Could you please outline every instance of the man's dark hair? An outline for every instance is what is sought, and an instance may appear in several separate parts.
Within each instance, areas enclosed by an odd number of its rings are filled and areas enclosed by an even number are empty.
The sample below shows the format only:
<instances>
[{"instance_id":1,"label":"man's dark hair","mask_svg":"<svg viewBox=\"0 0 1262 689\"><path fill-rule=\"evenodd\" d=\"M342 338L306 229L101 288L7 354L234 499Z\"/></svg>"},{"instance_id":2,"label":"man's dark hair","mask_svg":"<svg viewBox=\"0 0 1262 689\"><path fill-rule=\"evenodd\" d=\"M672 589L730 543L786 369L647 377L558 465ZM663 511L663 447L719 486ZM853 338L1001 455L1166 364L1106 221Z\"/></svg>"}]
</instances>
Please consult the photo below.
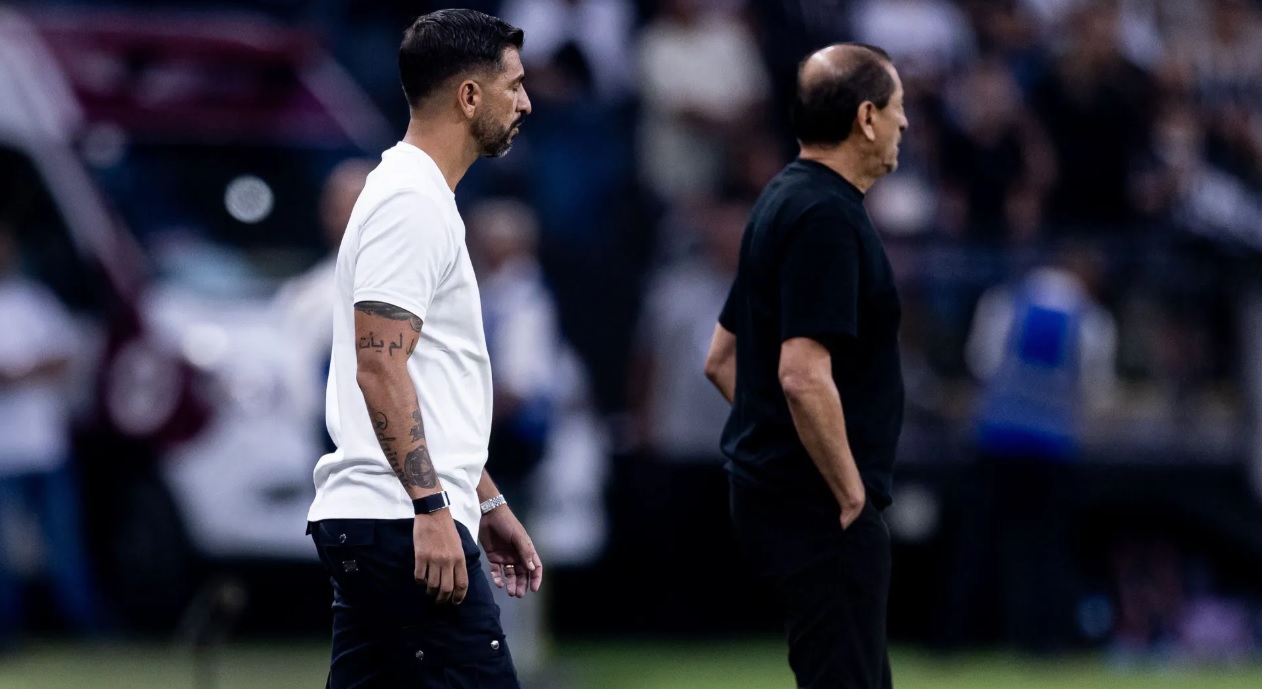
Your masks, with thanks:
<instances>
[{"instance_id":1,"label":"man's dark hair","mask_svg":"<svg viewBox=\"0 0 1262 689\"><path fill-rule=\"evenodd\" d=\"M804 83L799 69L796 95L792 106L791 119L795 136L802 144L837 144L849 137L861 102L870 101L878 108L886 107L895 89L895 82L886 67L893 64L889 54L878 47L861 43L842 43L855 49L848 64L836 73Z\"/></svg>"},{"instance_id":2,"label":"man's dark hair","mask_svg":"<svg viewBox=\"0 0 1262 689\"><path fill-rule=\"evenodd\" d=\"M405 31L399 51L399 68L403 89L410 105L415 107L451 78L474 70L489 69L501 65L504 50L509 47L522 48L524 40L523 31L495 17L469 9L445 9L417 17Z\"/></svg>"}]
</instances>

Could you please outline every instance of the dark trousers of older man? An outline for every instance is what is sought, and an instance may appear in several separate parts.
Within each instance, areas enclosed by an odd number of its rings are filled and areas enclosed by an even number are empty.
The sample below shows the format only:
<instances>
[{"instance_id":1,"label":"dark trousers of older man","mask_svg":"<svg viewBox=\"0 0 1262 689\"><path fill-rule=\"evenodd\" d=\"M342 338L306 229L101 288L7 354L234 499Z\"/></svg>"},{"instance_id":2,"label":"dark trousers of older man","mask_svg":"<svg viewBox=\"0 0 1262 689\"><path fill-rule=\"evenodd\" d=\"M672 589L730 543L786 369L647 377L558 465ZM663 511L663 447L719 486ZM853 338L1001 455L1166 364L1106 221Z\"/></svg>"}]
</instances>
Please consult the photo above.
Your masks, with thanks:
<instances>
[{"instance_id":1,"label":"dark trousers of older man","mask_svg":"<svg viewBox=\"0 0 1262 689\"><path fill-rule=\"evenodd\" d=\"M890 534L880 511L869 502L856 521L843 531L837 507L825 499L811 501L797 495L745 485L733 477L731 510L736 535L755 573L770 584L783 618L789 642L789 661L800 689L891 689L892 683L887 650L886 626L891 564Z\"/></svg>"}]
</instances>

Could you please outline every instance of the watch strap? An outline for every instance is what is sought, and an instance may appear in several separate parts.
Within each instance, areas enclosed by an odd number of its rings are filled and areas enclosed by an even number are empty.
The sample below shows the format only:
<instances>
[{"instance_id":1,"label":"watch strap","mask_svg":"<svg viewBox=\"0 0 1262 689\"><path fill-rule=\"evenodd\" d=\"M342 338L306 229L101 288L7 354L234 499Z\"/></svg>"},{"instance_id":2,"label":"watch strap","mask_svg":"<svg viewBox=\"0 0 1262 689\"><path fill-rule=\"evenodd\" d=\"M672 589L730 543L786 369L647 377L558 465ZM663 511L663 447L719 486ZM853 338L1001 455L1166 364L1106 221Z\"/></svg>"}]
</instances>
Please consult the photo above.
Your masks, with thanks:
<instances>
[{"instance_id":1,"label":"watch strap","mask_svg":"<svg viewBox=\"0 0 1262 689\"><path fill-rule=\"evenodd\" d=\"M493 510L507 503L506 498L501 494L500 494L481 503L480 504L480 510L483 515L487 514Z\"/></svg>"},{"instance_id":2,"label":"watch strap","mask_svg":"<svg viewBox=\"0 0 1262 689\"><path fill-rule=\"evenodd\" d=\"M412 501L416 515L431 514L440 510L448 508L451 505L447 492L444 490L422 498L413 499Z\"/></svg>"}]
</instances>

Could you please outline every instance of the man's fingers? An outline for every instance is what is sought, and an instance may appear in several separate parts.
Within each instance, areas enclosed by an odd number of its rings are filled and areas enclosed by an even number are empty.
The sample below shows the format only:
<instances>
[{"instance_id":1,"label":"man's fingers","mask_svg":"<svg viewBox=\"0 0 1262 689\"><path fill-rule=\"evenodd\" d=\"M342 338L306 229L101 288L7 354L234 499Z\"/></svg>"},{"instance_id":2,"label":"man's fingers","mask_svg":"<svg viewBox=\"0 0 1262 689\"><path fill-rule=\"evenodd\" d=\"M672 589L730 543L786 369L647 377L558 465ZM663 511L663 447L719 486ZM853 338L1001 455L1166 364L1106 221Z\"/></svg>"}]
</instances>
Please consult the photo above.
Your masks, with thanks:
<instances>
[{"instance_id":1,"label":"man's fingers","mask_svg":"<svg viewBox=\"0 0 1262 689\"><path fill-rule=\"evenodd\" d=\"M532 592L538 592L542 584L544 567L537 554L532 551L532 558L527 562L530 573L529 580L529 587Z\"/></svg>"},{"instance_id":2,"label":"man's fingers","mask_svg":"<svg viewBox=\"0 0 1262 689\"><path fill-rule=\"evenodd\" d=\"M442 568L432 561L427 563L426 568L426 581L425 579L427 593L430 597L434 597L439 593L441 582Z\"/></svg>"},{"instance_id":3,"label":"man's fingers","mask_svg":"<svg viewBox=\"0 0 1262 689\"><path fill-rule=\"evenodd\" d=\"M457 565L454 570L454 586L452 596L452 602L458 606L465 598L469 588L469 577L466 564L463 559Z\"/></svg>"},{"instance_id":4,"label":"man's fingers","mask_svg":"<svg viewBox=\"0 0 1262 689\"><path fill-rule=\"evenodd\" d=\"M510 596L517 597L517 588L518 576L515 564L505 564L503 567L505 583L507 592Z\"/></svg>"},{"instance_id":5,"label":"man's fingers","mask_svg":"<svg viewBox=\"0 0 1262 689\"><path fill-rule=\"evenodd\" d=\"M528 591L538 591L538 585L535 580L538 572L541 574L541 564L531 540L524 535L517 541L516 547L519 566L523 570L518 572L519 577L518 584L518 597L524 597Z\"/></svg>"},{"instance_id":6,"label":"man's fingers","mask_svg":"<svg viewBox=\"0 0 1262 689\"><path fill-rule=\"evenodd\" d=\"M451 565L445 565L440 568L441 576L435 601L439 604L445 604L450 602L455 584L455 574Z\"/></svg>"},{"instance_id":7,"label":"man's fingers","mask_svg":"<svg viewBox=\"0 0 1262 689\"><path fill-rule=\"evenodd\" d=\"M498 588L504 589L505 583L502 572L502 566L493 562L490 567L493 584Z\"/></svg>"}]
</instances>

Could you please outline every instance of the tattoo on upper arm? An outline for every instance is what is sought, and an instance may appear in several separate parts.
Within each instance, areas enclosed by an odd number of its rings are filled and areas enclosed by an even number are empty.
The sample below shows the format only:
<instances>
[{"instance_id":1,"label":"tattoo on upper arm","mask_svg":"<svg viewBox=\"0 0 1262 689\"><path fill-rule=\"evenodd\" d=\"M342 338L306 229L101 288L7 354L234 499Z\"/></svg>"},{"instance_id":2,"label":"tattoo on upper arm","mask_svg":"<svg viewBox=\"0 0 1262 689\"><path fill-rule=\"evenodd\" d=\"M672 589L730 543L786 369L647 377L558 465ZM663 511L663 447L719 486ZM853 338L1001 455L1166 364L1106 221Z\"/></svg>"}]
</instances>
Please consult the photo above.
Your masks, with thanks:
<instances>
[{"instance_id":1,"label":"tattoo on upper arm","mask_svg":"<svg viewBox=\"0 0 1262 689\"><path fill-rule=\"evenodd\" d=\"M403 350L405 357L409 357L414 350L417 343L417 338L413 338L405 347L403 334L401 332L396 341L388 342L376 339L375 331L370 331L366 337L360 337L357 342L358 349L373 349L379 354L384 352L393 357L396 351Z\"/></svg>"},{"instance_id":2,"label":"tattoo on upper arm","mask_svg":"<svg viewBox=\"0 0 1262 689\"><path fill-rule=\"evenodd\" d=\"M398 321L408 321L411 327L415 332L420 333L422 328L422 319L405 309L379 301L362 301L354 305L355 310L368 314Z\"/></svg>"}]
</instances>

